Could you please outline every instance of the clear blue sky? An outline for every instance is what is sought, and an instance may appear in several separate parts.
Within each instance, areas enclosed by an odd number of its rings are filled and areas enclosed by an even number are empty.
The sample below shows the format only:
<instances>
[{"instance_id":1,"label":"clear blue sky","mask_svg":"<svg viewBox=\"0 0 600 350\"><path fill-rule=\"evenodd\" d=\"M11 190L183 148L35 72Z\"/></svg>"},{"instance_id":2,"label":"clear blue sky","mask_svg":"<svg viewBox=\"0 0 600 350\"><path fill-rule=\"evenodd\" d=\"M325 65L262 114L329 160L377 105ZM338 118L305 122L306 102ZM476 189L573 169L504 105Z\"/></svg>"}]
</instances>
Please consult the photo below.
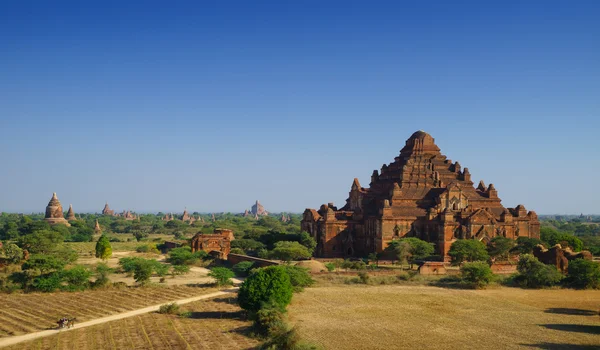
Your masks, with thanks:
<instances>
[{"instance_id":1,"label":"clear blue sky","mask_svg":"<svg viewBox=\"0 0 600 350\"><path fill-rule=\"evenodd\" d=\"M269 211L299 211L328 202L343 204L355 176L367 187L372 171L392 161L413 131L422 129L432 134L444 154L469 168L475 181L494 183L505 206L523 205L540 213L600 213L600 1L591 1L251 1L3 1L0 6L0 211L42 211L55 191L65 207L72 203L76 211L100 211L107 200L115 210L158 211L243 211L259 198Z\"/></svg>"}]
</instances>

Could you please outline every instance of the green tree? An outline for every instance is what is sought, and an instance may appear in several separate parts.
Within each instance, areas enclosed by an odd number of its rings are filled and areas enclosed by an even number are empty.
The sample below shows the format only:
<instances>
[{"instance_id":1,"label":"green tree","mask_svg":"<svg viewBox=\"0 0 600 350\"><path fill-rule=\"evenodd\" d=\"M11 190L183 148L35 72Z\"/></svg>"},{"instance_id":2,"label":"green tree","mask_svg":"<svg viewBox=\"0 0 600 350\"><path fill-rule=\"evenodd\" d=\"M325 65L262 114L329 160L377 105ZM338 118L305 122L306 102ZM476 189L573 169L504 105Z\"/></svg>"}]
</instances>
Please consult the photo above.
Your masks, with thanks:
<instances>
[{"instance_id":1,"label":"green tree","mask_svg":"<svg viewBox=\"0 0 600 350\"><path fill-rule=\"evenodd\" d=\"M600 263L583 259L576 259L569 262L568 269L567 284L576 288L591 288L600 289Z\"/></svg>"},{"instance_id":2,"label":"green tree","mask_svg":"<svg viewBox=\"0 0 600 350\"><path fill-rule=\"evenodd\" d=\"M487 285L493 281L494 275L490 267L486 262L480 261L473 262L469 262L462 265L460 269L461 274L461 278L465 281L473 284L476 288L481 288Z\"/></svg>"},{"instance_id":3,"label":"green tree","mask_svg":"<svg viewBox=\"0 0 600 350\"><path fill-rule=\"evenodd\" d=\"M104 263L100 263L96 265L96 280L94 283L94 287L99 287L108 285L110 281L108 276L112 273L112 269L106 264Z\"/></svg>"},{"instance_id":4,"label":"green tree","mask_svg":"<svg viewBox=\"0 0 600 350\"><path fill-rule=\"evenodd\" d=\"M61 275L62 281L67 282L66 290L73 291L78 291L87 289L89 286L89 279L93 273L88 269L82 265L78 265L66 270L62 271Z\"/></svg>"},{"instance_id":5,"label":"green tree","mask_svg":"<svg viewBox=\"0 0 600 350\"><path fill-rule=\"evenodd\" d=\"M309 233L302 231L299 235L299 243L306 247L312 256L317 245L317 243L315 239L311 237Z\"/></svg>"},{"instance_id":6,"label":"green tree","mask_svg":"<svg viewBox=\"0 0 600 350\"><path fill-rule=\"evenodd\" d=\"M4 261L9 264L16 264L20 263L23 259L23 250L15 244L11 243L8 243L3 245L2 249L0 249L0 261Z\"/></svg>"},{"instance_id":7,"label":"green tree","mask_svg":"<svg viewBox=\"0 0 600 350\"><path fill-rule=\"evenodd\" d=\"M312 278L307 268L302 267L293 265L283 265L286 272L290 278L290 283L292 284L294 292L298 292L302 291L306 287L311 285L315 282Z\"/></svg>"},{"instance_id":8,"label":"green tree","mask_svg":"<svg viewBox=\"0 0 600 350\"><path fill-rule=\"evenodd\" d=\"M487 250L490 257L505 260L509 258L510 251L515 245L515 241L509 238L498 236L493 238L487 246Z\"/></svg>"},{"instance_id":9,"label":"green tree","mask_svg":"<svg viewBox=\"0 0 600 350\"><path fill-rule=\"evenodd\" d=\"M229 285L233 283L231 279L235 276L233 271L227 268L223 267L214 267L207 276L214 278L218 286L220 286Z\"/></svg>"},{"instance_id":10,"label":"green tree","mask_svg":"<svg viewBox=\"0 0 600 350\"><path fill-rule=\"evenodd\" d=\"M174 265L191 265L195 263L199 260L207 256L207 253L203 251L199 251L192 253L191 247L188 246L184 247L175 248L169 251L169 255L166 261Z\"/></svg>"},{"instance_id":11,"label":"green tree","mask_svg":"<svg viewBox=\"0 0 600 350\"><path fill-rule=\"evenodd\" d=\"M141 259L136 262L133 273L134 280L141 285L145 285L149 282L153 272L153 263L150 261L145 259Z\"/></svg>"},{"instance_id":12,"label":"green tree","mask_svg":"<svg viewBox=\"0 0 600 350\"><path fill-rule=\"evenodd\" d=\"M146 232L142 231L135 231L133 234L134 237L138 242L149 236L150 235Z\"/></svg>"},{"instance_id":13,"label":"green tree","mask_svg":"<svg viewBox=\"0 0 600 350\"><path fill-rule=\"evenodd\" d=\"M285 241L281 241L276 243L275 242L275 247L271 253L271 256L276 259L287 261L303 259L307 259L311 257L312 254L310 252L306 247L297 242Z\"/></svg>"},{"instance_id":14,"label":"green tree","mask_svg":"<svg viewBox=\"0 0 600 350\"><path fill-rule=\"evenodd\" d=\"M95 249L95 254L96 258L99 258L103 260L106 260L111 257L112 253L112 247L110 243L109 239L106 235L102 235L96 244Z\"/></svg>"},{"instance_id":15,"label":"green tree","mask_svg":"<svg viewBox=\"0 0 600 350\"><path fill-rule=\"evenodd\" d=\"M43 254L35 254L30 257L22 266L22 270L27 271L36 272L39 274L47 274L51 272L55 272L63 270L66 264L64 260L57 258L56 256Z\"/></svg>"},{"instance_id":16,"label":"green tree","mask_svg":"<svg viewBox=\"0 0 600 350\"><path fill-rule=\"evenodd\" d=\"M293 287L290 281L290 277L283 266L271 266L269 267L254 270L246 280L241 284L238 295L238 302L241 307L246 310L255 313L265 304L271 303L279 307L284 308L290 303L293 291Z\"/></svg>"},{"instance_id":17,"label":"green tree","mask_svg":"<svg viewBox=\"0 0 600 350\"><path fill-rule=\"evenodd\" d=\"M563 275L552 265L545 265L532 255L528 254L524 254L520 256L517 268L519 273L516 279L517 283L524 287L535 288L546 287L556 285L563 279Z\"/></svg>"},{"instance_id":18,"label":"green tree","mask_svg":"<svg viewBox=\"0 0 600 350\"><path fill-rule=\"evenodd\" d=\"M172 274L173 276L178 275L182 275L187 273L190 271L190 267L187 265L173 265L172 268Z\"/></svg>"},{"instance_id":19,"label":"green tree","mask_svg":"<svg viewBox=\"0 0 600 350\"><path fill-rule=\"evenodd\" d=\"M542 227L540 230L540 237L542 241L546 242L549 247L553 246L557 244L561 244L561 246L565 247L569 246L575 251L581 251L583 248L583 242L578 238L573 235L566 233L557 231L549 227Z\"/></svg>"},{"instance_id":20,"label":"green tree","mask_svg":"<svg viewBox=\"0 0 600 350\"><path fill-rule=\"evenodd\" d=\"M452 264L457 265L461 264L462 262L485 261L489 260L489 256L486 249L486 245L480 241L471 239L459 239L453 243L449 250L448 254L451 258Z\"/></svg>"},{"instance_id":21,"label":"green tree","mask_svg":"<svg viewBox=\"0 0 600 350\"><path fill-rule=\"evenodd\" d=\"M254 264L254 262L248 261L242 261L233 266L233 270L236 276L241 277L245 277L249 274L251 269Z\"/></svg>"},{"instance_id":22,"label":"green tree","mask_svg":"<svg viewBox=\"0 0 600 350\"><path fill-rule=\"evenodd\" d=\"M533 249L536 245L544 243L542 241L536 238L522 237L518 237L516 241L516 245L515 247L511 249L511 253L516 254L531 254L533 253Z\"/></svg>"}]
</instances>

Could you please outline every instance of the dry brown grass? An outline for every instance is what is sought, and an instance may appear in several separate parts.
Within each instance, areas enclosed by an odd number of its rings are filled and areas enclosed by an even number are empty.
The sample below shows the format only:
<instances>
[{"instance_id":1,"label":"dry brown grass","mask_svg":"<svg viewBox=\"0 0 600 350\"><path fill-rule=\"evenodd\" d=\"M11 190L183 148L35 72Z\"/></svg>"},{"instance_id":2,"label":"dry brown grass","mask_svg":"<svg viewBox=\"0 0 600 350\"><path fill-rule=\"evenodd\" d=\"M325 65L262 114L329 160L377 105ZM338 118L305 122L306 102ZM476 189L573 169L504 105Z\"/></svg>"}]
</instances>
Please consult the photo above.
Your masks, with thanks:
<instances>
[{"instance_id":1,"label":"dry brown grass","mask_svg":"<svg viewBox=\"0 0 600 350\"><path fill-rule=\"evenodd\" d=\"M192 313L190 318L182 318L177 316L152 313L111 322L100 325L60 333L57 335L15 345L6 349L19 350L62 349L68 350L77 349L84 350L109 349L250 349L258 345L258 341L247 336L248 329L251 323L242 317L241 309L235 304L235 298L229 299L218 298L187 304L181 308Z\"/></svg>"},{"instance_id":2,"label":"dry brown grass","mask_svg":"<svg viewBox=\"0 0 600 350\"><path fill-rule=\"evenodd\" d=\"M298 326L302 338L321 345L328 349L530 349L597 349L600 345L600 318L597 313L600 306L600 291L552 290L528 290L501 287L488 290L463 290L411 285L395 286L327 285L308 289L295 296L289 309L291 323Z\"/></svg>"},{"instance_id":3,"label":"dry brown grass","mask_svg":"<svg viewBox=\"0 0 600 350\"><path fill-rule=\"evenodd\" d=\"M205 294L217 289L211 288L202 288L183 286L174 286L172 287L153 287L95 290L80 292L66 292L45 294L41 293L21 294L0 294L0 337L24 334L56 327L56 321L63 316L76 317L79 322L85 321L178 299L186 298L197 295Z\"/></svg>"}]
</instances>

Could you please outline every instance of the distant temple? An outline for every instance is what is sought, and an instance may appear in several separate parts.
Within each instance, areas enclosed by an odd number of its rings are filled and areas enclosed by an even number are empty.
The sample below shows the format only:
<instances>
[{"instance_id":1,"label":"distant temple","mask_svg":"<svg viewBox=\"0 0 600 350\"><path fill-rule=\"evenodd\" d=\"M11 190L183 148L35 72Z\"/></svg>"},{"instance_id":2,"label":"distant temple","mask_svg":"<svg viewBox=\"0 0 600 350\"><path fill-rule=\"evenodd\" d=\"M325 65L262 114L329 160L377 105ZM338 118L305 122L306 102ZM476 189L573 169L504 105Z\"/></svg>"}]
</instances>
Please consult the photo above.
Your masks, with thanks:
<instances>
[{"instance_id":1,"label":"distant temple","mask_svg":"<svg viewBox=\"0 0 600 350\"><path fill-rule=\"evenodd\" d=\"M416 237L435 244L437 252L445 261L449 260L448 252L452 243L459 239L476 239L486 243L497 236L515 239L519 237L540 238L540 225L536 213L525 209L522 205L512 208L503 207L493 184L486 187L482 180L475 189L468 168L463 169L458 162L453 162L443 155L431 136L422 130L414 133L392 163L383 165L380 174L376 169L372 174L369 188L362 187L357 178L353 181L346 204L340 210L331 203L321 205L320 210L306 209L301 224L302 230L310 233L317 240L316 257L361 257L373 252L382 252L392 240L405 237Z\"/></svg>"},{"instance_id":2,"label":"distant temple","mask_svg":"<svg viewBox=\"0 0 600 350\"><path fill-rule=\"evenodd\" d=\"M56 193L54 193L46 208L45 216L45 220L51 225L59 224L63 224L67 226L71 226L66 219L65 220L63 209L61 204L57 197Z\"/></svg>"},{"instance_id":3,"label":"distant temple","mask_svg":"<svg viewBox=\"0 0 600 350\"><path fill-rule=\"evenodd\" d=\"M193 252L202 250L208 252L206 253L218 254L219 258L226 259L231 249L230 245L232 240L234 240L233 230L225 229L215 229L213 234L208 234L198 233L191 239L191 247Z\"/></svg>"},{"instance_id":4,"label":"distant temple","mask_svg":"<svg viewBox=\"0 0 600 350\"><path fill-rule=\"evenodd\" d=\"M67 218L65 218L69 221L75 221L78 219L75 216L75 214L72 207L72 204L70 204L69 209L67 213Z\"/></svg>"},{"instance_id":5,"label":"distant temple","mask_svg":"<svg viewBox=\"0 0 600 350\"><path fill-rule=\"evenodd\" d=\"M108 204L109 203L106 203L102 211L102 214L105 215L110 216L114 216L114 210L111 210Z\"/></svg>"},{"instance_id":6,"label":"distant temple","mask_svg":"<svg viewBox=\"0 0 600 350\"><path fill-rule=\"evenodd\" d=\"M251 208L251 214L255 216L262 216L270 214L265 210L265 209L263 205L262 205L257 199L255 203Z\"/></svg>"}]
</instances>

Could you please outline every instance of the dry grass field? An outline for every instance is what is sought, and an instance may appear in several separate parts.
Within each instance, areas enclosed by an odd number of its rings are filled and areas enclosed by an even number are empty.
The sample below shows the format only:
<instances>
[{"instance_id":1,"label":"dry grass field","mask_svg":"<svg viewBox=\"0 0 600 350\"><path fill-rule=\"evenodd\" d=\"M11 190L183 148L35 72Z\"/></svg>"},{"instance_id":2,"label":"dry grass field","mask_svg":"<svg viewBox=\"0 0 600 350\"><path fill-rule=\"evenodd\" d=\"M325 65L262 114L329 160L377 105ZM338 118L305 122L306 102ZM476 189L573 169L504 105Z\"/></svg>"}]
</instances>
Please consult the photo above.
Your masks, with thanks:
<instances>
[{"instance_id":1,"label":"dry grass field","mask_svg":"<svg viewBox=\"0 0 600 350\"><path fill-rule=\"evenodd\" d=\"M330 349L561 349L600 349L600 291L552 290L528 290L502 287L486 290L464 290L410 285L402 286L322 285L295 295L289 310L290 323L298 326L302 338Z\"/></svg>"},{"instance_id":2,"label":"dry grass field","mask_svg":"<svg viewBox=\"0 0 600 350\"><path fill-rule=\"evenodd\" d=\"M250 349L259 344L257 340L247 337L247 332L251 322L243 320L240 308L235 304L235 299L216 298L187 304L181 309L190 311L192 315L188 318L152 313L111 322L96 326L62 332L57 335L15 345L5 349L22 350L65 349L65 350L128 349Z\"/></svg>"},{"instance_id":3,"label":"dry grass field","mask_svg":"<svg viewBox=\"0 0 600 350\"><path fill-rule=\"evenodd\" d=\"M39 293L25 294L0 294L0 337L24 334L56 327L56 321L63 316L76 317L79 322L158 304L169 301L208 293L217 289L213 288L203 288L184 286L173 286L171 287L155 287L94 290L70 293L66 292L46 294Z\"/></svg>"}]
</instances>

